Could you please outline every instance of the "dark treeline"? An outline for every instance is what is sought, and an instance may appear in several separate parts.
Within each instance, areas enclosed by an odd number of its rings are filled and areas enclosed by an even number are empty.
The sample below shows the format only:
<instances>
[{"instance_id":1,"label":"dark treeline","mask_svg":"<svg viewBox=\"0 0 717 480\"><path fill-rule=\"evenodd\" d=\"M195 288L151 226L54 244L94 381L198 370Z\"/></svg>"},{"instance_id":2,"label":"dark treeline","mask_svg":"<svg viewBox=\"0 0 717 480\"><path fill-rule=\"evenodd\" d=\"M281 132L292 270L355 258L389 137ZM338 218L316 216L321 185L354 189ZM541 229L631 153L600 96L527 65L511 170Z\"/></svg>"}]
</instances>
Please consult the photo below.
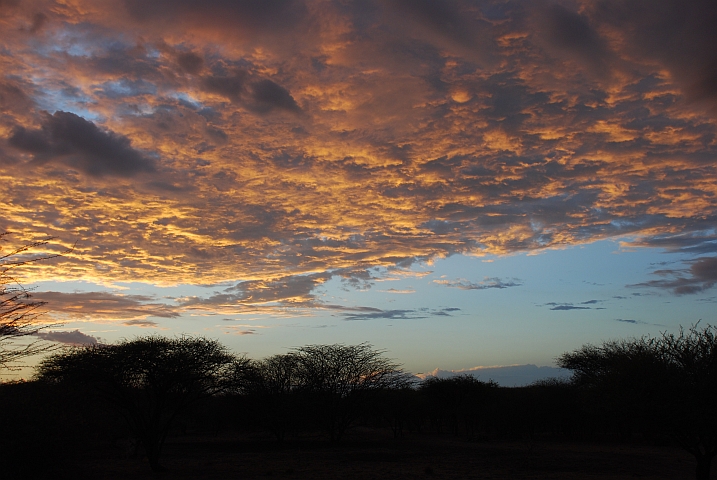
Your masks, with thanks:
<instances>
[{"instance_id":1,"label":"dark treeline","mask_svg":"<svg viewBox=\"0 0 717 480\"><path fill-rule=\"evenodd\" d=\"M418 380L368 345L312 345L255 362L232 354L216 341L189 337L177 339L145 337L115 345L77 348L50 356L40 365L34 381L0 384L0 404L4 412L0 448L5 478L82 478L80 466L86 456L100 455L102 451L122 452L130 463L145 457L154 471L164 471L160 456L168 439L199 440L208 436L251 434L259 441L287 446L316 441L342 446L353 431L373 431L398 443L410 436L445 437L489 444L513 441L611 442L680 446L696 456L698 479L710 478L709 463L715 452L715 371L717 360L713 327L672 336L608 343L598 347L590 346L562 356L558 363L576 372L571 382L549 379L524 387L507 388L469 376ZM693 357L688 371L680 371L674 359L668 358L670 341L675 349L689 342L704 358Z\"/></svg>"}]
</instances>

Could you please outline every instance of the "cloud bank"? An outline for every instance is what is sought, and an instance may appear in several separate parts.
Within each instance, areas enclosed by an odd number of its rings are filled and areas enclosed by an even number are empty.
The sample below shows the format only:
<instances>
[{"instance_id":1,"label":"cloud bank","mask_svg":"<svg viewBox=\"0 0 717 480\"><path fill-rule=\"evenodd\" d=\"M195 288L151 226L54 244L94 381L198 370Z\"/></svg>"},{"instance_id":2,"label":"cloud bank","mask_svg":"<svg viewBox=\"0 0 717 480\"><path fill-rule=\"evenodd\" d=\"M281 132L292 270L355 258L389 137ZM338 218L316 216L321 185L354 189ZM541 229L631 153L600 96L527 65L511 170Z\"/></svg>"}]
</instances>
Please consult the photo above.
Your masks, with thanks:
<instances>
[{"instance_id":1,"label":"cloud bank","mask_svg":"<svg viewBox=\"0 0 717 480\"><path fill-rule=\"evenodd\" d=\"M233 283L234 289L203 299L185 299L182 308L232 304L237 309L316 305L316 289L337 274L349 288L371 288L374 268L388 269L462 253L476 255L533 251L630 236L630 246L658 247L700 256L684 271L662 269L648 286L685 294L713 288L717 216L717 109L715 3L705 0L691 2L634 0L553 3L525 1L270 1L40 1L3 3L0 24L0 159L4 230L54 236L68 245L80 240L73 254L37 267L34 278L85 279L98 282L141 281L165 285ZM126 310L125 321L174 316L174 308L139 299L96 299ZM494 278L481 281L444 280L444 286L468 290L515 287L519 281ZM53 305L68 313L71 305L55 294ZM355 313L401 318L399 311ZM591 307L555 304L557 310Z\"/></svg>"}]
</instances>

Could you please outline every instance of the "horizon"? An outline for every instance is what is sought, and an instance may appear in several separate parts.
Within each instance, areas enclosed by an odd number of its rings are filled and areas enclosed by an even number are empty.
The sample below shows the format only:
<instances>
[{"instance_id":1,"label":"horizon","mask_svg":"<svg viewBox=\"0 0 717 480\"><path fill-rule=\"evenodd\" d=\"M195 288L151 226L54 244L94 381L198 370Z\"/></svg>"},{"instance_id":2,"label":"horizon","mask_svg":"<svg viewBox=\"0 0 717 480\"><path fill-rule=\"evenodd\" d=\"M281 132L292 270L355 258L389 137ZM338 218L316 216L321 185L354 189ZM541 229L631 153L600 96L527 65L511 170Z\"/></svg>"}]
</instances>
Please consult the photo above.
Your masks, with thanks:
<instances>
[{"instance_id":1,"label":"horizon","mask_svg":"<svg viewBox=\"0 0 717 480\"><path fill-rule=\"evenodd\" d=\"M304 345L369 343L416 374L481 371L519 366L555 367L555 357L590 343L677 331L697 323L714 325L717 276L717 34L712 23L717 7L707 0L658 2L610 0L405 2L154 0L0 1L0 162L2 202L2 253L35 240L52 239L31 255L67 254L17 269L18 280L47 306L42 322L63 324L43 331L40 338L65 344L91 344L150 334L207 336L256 360Z\"/></svg>"}]
</instances>

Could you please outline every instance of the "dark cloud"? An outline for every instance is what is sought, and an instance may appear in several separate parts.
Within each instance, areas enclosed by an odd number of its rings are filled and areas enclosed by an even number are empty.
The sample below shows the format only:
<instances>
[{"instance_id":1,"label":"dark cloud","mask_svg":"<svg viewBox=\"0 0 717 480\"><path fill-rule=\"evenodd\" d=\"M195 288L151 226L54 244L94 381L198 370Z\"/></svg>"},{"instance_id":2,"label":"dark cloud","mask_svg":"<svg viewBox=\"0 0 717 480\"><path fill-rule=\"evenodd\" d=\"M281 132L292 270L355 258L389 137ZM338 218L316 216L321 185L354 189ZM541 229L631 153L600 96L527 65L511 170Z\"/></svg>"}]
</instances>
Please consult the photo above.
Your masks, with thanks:
<instances>
[{"instance_id":1,"label":"dark cloud","mask_svg":"<svg viewBox=\"0 0 717 480\"><path fill-rule=\"evenodd\" d=\"M557 311L579 310L583 310L590 309L589 307L583 307L571 305L563 304L565 305L558 305L551 308L550 310Z\"/></svg>"},{"instance_id":2,"label":"dark cloud","mask_svg":"<svg viewBox=\"0 0 717 480\"><path fill-rule=\"evenodd\" d=\"M142 22L169 25L181 24L206 28L219 28L232 29L241 34L242 30L254 33L266 31L282 32L302 22L306 14L306 8L302 1L290 0L154 0L150 2L142 0L124 0L124 4L132 17Z\"/></svg>"},{"instance_id":3,"label":"dark cloud","mask_svg":"<svg viewBox=\"0 0 717 480\"><path fill-rule=\"evenodd\" d=\"M191 52L182 52L177 55L177 63L182 69L188 73L195 74L199 73L203 67L204 63L204 59L199 55L195 53Z\"/></svg>"},{"instance_id":4,"label":"dark cloud","mask_svg":"<svg viewBox=\"0 0 717 480\"><path fill-rule=\"evenodd\" d=\"M625 36L623 42L626 48L636 54L659 62L670 70L671 74L680 81L685 92L693 99L717 100L717 31L714 27L717 20L717 3L711 0L693 0L686 2L679 0L662 0L657 4L650 0L602 0L591 4L592 16L598 23L615 28L620 34Z\"/></svg>"},{"instance_id":5,"label":"dark cloud","mask_svg":"<svg viewBox=\"0 0 717 480\"><path fill-rule=\"evenodd\" d=\"M218 94L227 98L234 103L239 104L256 113L268 113L276 109L294 113L299 113L301 109L292 96L285 88L268 79L252 80L250 72L239 70L230 75L214 75L203 78L203 86L207 91Z\"/></svg>"},{"instance_id":6,"label":"dark cloud","mask_svg":"<svg viewBox=\"0 0 717 480\"><path fill-rule=\"evenodd\" d=\"M37 332L35 335L45 340L73 345L96 345L99 343L97 338L83 333L78 330L72 331L59 331Z\"/></svg>"},{"instance_id":7,"label":"dark cloud","mask_svg":"<svg viewBox=\"0 0 717 480\"><path fill-rule=\"evenodd\" d=\"M0 10L10 9L10 8L18 6L20 4L21 0L0 0Z\"/></svg>"},{"instance_id":8,"label":"dark cloud","mask_svg":"<svg viewBox=\"0 0 717 480\"><path fill-rule=\"evenodd\" d=\"M570 303L562 303L550 302L545 304L545 306L551 306L550 310L557 311L583 310L588 310L593 308L591 307L581 306Z\"/></svg>"},{"instance_id":9,"label":"dark cloud","mask_svg":"<svg viewBox=\"0 0 717 480\"><path fill-rule=\"evenodd\" d=\"M161 71L159 58L154 55L142 44L126 44L122 42L115 41L101 49L98 49L89 56L72 56L66 59L71 64L75 65L79 68L86 69L101 77L114 79L123 78L161 83L166 80ZM97 39L88 39L90 42Z\"/></svg>"},{"instance_id":10,"label":"dark cloud","mask_svg":"<svg viewBox=\"0 0 717 480\"><path fill-rule=\"evenodd\" d=\"M690 265L689 269L663 269L654 271L653 274L664 278L658 280L654 280L634 285L629 285L632 287L653 287L672 290L677 295L700 293L713 287L717 284L717 257L702 257L689 261Z\"/></svg>"},{"instance_id":11,"label":"dark cloud","mask_svg":"<svg viewBox=\"0 0 717 480\"><path fill-rule=\"evenodd\" d=\"M111 175L128 177L143 172L155 172L154 161L131 146L131 141L125 136L101 129L92 122L70 112L57 111L53 115L45 114L41 129L32 130L19 126L15 128L9 140L9 144L22 151L32 154L36 161L43 163L51 161L57 161L93 176Z\"/></svg>"},{"instance_id":12,"label":"dark cloud","mask_svg":"<svg viewBox=\"0 0 717 480\"><path fill-rule=\"evenodd\" d=\"M38 12L33 15L32 19L32 23L29 30L31 33L35 33L41 30L45 26L49 19L44 13Z\"/></svg>"},{"instance_id":13,"label":"dark cloud","mask_svg":"<svg viewBox=\"0 0 717 480\"><path fill-rule=\"evenodd\" d=\"M11 112L26 112L34 106L34 102L19 86L12 82L0 82L0 112L10 111Z\"/></svg>"},{"instance_id":14,"label":"dark cloud","mask_svg":"<svg viewBox=\"0 0 717 480\"><path fill-rule=\"evenodd\" d=\"M690 225L687 231L676 234L659 234L648 237L641 238L631 242L625 242L629 246L634 246L656 248L663 248L669 252L695 254L704 254L717 253L717 235L714 230L706 230L701 222L696 225ZM713 223L715 219L709 218L706 223Z\"/></svg>"},{"instance_id":15,"label":"dark cloud","mask_svg":"<svg viewBox=\"0 0 717 480\"><path fill-rule=\"evenodd\" d=\"M214 75L203 78L203 87L209 92L218 94L225 97L234 102L239 103L246 92L246 84L249 77L249 72L243 70L239 70L230 75Z\"/></svg>"},{"instance_id":16,"label":"dark cloud","mask_svg":"<svg viewBox=\"0 0 717 480\"><path fill-rule=\"evenodd\" d=\"M561 5L553 4L544 11L544 32L549 44L564 52L572 53L584 63L590 66L594 73L605 74L609 67L609 52L605 42L589 23L588 18L576 12L571 11Z\"/></svg>"},{"instance_id":17,"label":"dark cloud","mask_svg":"<svg viewBox=\"0 0 717 480\"><path fill-rule=\"evenodd\" d=\"M268 79L264 79L253 83L251 86L251 96L252 102L249 104L251 109L260 113L265 113L274 109L278 109L296 113L301 112L300 108L288 90Z\"/></svg>"},{"instance_id":18,"label":"dark cloud","mask_svg":"<svg viewBox=\"0 0 717 480\"><path fill-rule=\"evenodd\" d=\"M409 36L423 41L422 50L431 50L426 46L431 43L444 47L448 47L470 58L485 63L493 62L492 36L493 32L490 23L482 19L480 11L473 2L458 1L450 2L438 2L431 0L389 0L378 4L388 10L389 16L384 19L385 23Z\"/></svg>"}]
</instances>

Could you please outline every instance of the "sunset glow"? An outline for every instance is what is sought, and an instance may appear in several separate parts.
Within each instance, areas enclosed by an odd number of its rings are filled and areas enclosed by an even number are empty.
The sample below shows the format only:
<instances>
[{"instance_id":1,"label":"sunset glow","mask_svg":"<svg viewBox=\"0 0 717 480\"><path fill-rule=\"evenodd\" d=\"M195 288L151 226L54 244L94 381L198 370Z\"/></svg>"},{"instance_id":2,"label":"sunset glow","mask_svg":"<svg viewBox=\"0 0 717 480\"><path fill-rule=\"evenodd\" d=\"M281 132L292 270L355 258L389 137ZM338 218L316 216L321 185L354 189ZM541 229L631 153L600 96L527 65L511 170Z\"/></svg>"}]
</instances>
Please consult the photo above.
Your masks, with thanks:
<instances>
[{"instance_id":1,"label":"sunset glow","mask_svg":"<svg viewBox=\"0 0 717 480\"><path fill-rule=\"evenodd\" d=\"M711 1L644 0L490 1L190 0L0 0L0 230L14 232L3 246L53 236L48 253L75 247L70 254L23 269L20 280L47 302L45 321L65 323L47 338L62 341L110 341L152 331L168 335L198 332L257 358L306 344L371 342L416 373L442 370L479 371L481 366L528 364L550 366L557 355L588 342L672 330L700 321L714 324L717 275L717 9Z\"/></svg>"}]
</instances>

